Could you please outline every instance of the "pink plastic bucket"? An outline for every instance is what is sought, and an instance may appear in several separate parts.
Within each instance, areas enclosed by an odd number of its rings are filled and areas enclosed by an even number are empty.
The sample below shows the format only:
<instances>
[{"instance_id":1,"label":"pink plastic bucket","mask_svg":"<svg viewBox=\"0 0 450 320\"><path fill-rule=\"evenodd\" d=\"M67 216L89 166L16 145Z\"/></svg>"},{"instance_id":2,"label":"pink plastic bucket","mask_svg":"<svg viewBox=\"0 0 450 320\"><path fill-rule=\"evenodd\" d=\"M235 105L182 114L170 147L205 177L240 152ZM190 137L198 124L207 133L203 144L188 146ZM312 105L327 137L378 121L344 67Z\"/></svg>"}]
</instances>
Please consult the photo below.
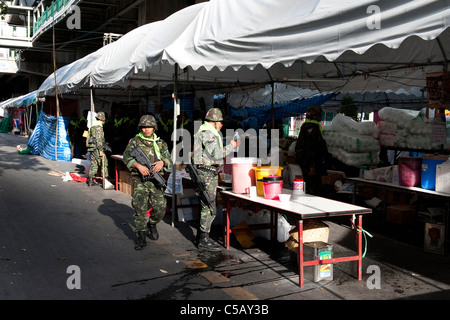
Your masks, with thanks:
<instances>
[{"instance_id":1,"label":"pink plastic bucket","mask_svg":"<svg viewBox=\"0 0 450 320\"><path fill-rule=\"evenodd\" d=\"M239 194L250 193L250 186L256 186L254 167L257 165L257 158L233 158L229 161L232 165L232 191Z\"/></svg>"},{"instance_id":2,"label":"pink plastic bucket","mask_svg":"<svg viewBox=\"0 0 450 320\"><path fill-rule=\"evenodd\" d=\"M421 171L422 159L419 157L402 157L398 159L399 183L399 185L411 187L419 187L421 182Z\"/></svg>"}]
</instances>

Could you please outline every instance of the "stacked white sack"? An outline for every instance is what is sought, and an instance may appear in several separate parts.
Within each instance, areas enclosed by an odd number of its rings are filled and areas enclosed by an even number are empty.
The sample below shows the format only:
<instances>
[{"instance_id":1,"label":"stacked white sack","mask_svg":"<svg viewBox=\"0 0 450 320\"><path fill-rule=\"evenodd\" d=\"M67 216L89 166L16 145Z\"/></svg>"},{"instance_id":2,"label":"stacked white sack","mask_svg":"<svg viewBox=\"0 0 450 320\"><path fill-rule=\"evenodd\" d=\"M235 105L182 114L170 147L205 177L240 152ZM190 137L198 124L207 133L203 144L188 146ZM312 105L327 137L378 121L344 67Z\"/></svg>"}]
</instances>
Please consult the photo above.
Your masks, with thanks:
<instances>
[{"instance_id":1,"label":"stacked white sack","mask_svg":"<svg viewBox=\"0 0 450 320\"><path fill-rule=\"evenodd\" d=\"M324 126L323 131L325 141L326 140L329 151L332 155L340 161L350 166L374 165L378 164L380 145L377 139L379 134L379 130L375 123L370 121L364 122L358 122L342 114L337 114L333 119L330 125Z\"/></svg>"},{"instance_id":2,"label":"stacked white sack","mask_svg":"<svg viewBox=\"0 0 450 320\"><path fill-rule=\"evenodd\" d=\"M439 149L441 144L435 143L431 144L431 120L427 119L425 115L425 109L420 111L401 109L397 109L389 107L384 107L379 112L379 117L383 120L378 122L377 126L379 129L379 136L378 138L381 146L406 148L411 149Z\"/></svg>"}]
</instances>

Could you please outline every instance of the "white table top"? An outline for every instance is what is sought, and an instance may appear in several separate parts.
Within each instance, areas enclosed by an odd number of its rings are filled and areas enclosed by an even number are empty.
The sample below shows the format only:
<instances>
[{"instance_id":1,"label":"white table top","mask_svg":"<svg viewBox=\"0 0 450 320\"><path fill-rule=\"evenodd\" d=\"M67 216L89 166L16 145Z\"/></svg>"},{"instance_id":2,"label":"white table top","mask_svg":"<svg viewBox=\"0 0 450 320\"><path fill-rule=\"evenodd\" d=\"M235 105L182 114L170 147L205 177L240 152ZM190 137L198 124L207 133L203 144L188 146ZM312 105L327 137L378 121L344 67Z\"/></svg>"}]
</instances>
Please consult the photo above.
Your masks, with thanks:
<instances>
[{"instance_id":1,"label":"white table top","mask_svg":"<svg viewBox=\"0 0 450 320\"><path fill-rule=\"evenodd\" d=\"M231 191L219 191L224 195L252 202L257 206L258 205L264 206L270 209L273 209L279 212L284 212L290 214L300 215L303 218L307 218L332 216L358 214L363 214L372 213L371 209L334 200L311 195L305 195L293 198L288 202L282 202L279 200L272 200L266 199L262 196L258 196L255 198L250 198L250 194L238 194ZM283 193L289 194L293 191L287 189L283 189Z\"/></svg>"},{"instance_id":2,"label":"white table top","mask_svg":"<svg viewBox=\"0 0 450 320\"><path fill-rule=\"evenodd\" d=\"M369 180L355 177L356 178L351 178L347 177L346 179L349 181L358 182L383 186L401 189L413 192L428 194L441 197L450 197L449 193L438 192L434 190L430 190L418 187L409 187L387 182L373 180Z\"/></svg>"}]
</instances>

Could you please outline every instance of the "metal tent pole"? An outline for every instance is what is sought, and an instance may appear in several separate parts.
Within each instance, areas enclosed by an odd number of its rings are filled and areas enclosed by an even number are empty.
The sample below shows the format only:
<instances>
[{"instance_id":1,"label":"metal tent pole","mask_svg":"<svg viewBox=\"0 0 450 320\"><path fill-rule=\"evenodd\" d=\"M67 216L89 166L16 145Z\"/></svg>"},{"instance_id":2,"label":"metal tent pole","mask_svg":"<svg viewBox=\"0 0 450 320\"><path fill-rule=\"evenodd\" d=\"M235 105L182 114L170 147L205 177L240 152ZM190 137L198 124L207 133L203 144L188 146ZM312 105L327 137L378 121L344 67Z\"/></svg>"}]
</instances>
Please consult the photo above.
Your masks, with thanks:
<instances>
[{"instance_id":1,"label":"metal tent pole","mask_svg":"<svg viewBox=\"0 0 450 320\"><path fill-rule=\"evenodd\" d=\"M174 115L173 126L172 139L173 143L172 156L172 218L171 223L173 228L176 213L177 215L175 185L176 187L176 141L177 117L179 112L178 107L177 91L178 79L178 65L176 62L174 70L174 88L172 97L174 102Z\"/></svg>"}]
</instances>

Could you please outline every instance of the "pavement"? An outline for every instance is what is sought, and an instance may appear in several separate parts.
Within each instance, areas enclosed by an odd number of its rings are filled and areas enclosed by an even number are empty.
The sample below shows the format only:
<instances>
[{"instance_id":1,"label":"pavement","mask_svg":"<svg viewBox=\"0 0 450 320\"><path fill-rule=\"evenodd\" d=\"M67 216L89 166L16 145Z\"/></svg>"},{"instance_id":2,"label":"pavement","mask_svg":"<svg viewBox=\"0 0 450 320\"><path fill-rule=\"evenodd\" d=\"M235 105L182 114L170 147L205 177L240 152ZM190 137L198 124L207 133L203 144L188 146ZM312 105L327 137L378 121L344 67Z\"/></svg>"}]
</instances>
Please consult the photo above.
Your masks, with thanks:
<instances>
[{"instance_id":1,"label":"pavement","mask_svg":"<svg viewBox=\"0 0 450 320\"><path fill-rule=\"evenodd\" d=\"M178 301L172 312L179 314L208 301L227 303L251 301L256 304L283 301L292 307L292 302L306 300L432 300L450 299L450 258L446 256L425 252L422 248L370 231L370 223L365 229L374 236L366 239L366 254L363 260L363 280L357 281L355 261L333 264L333 280L313 281L313 267L307 267L304 288L299 288L295 257L282 243L269 241L261 237L255 238L256 246L243 249L233 236L230 249L215 253L198 251L193 242L196 233L193 222L176 222L172 226L170 213L157 227L161 238L156 241L148 240L148 246L142 251L134 251L133 212L130 195L114 190L104 190L99 186L88 187L85 183L63 180L66 172L82 172L80 166L71 162L49 160L38 155L18 154L17 145L25 147L27 137L0 133L0 300L119 300ZM325 220L330 227L329 243L333 245L334 257L354 251L355 235L348 220ZM222 244L221 225L216 223L211 236ZM191 314L201 309L191 309Z\"/></svg>"}]
</instances>

